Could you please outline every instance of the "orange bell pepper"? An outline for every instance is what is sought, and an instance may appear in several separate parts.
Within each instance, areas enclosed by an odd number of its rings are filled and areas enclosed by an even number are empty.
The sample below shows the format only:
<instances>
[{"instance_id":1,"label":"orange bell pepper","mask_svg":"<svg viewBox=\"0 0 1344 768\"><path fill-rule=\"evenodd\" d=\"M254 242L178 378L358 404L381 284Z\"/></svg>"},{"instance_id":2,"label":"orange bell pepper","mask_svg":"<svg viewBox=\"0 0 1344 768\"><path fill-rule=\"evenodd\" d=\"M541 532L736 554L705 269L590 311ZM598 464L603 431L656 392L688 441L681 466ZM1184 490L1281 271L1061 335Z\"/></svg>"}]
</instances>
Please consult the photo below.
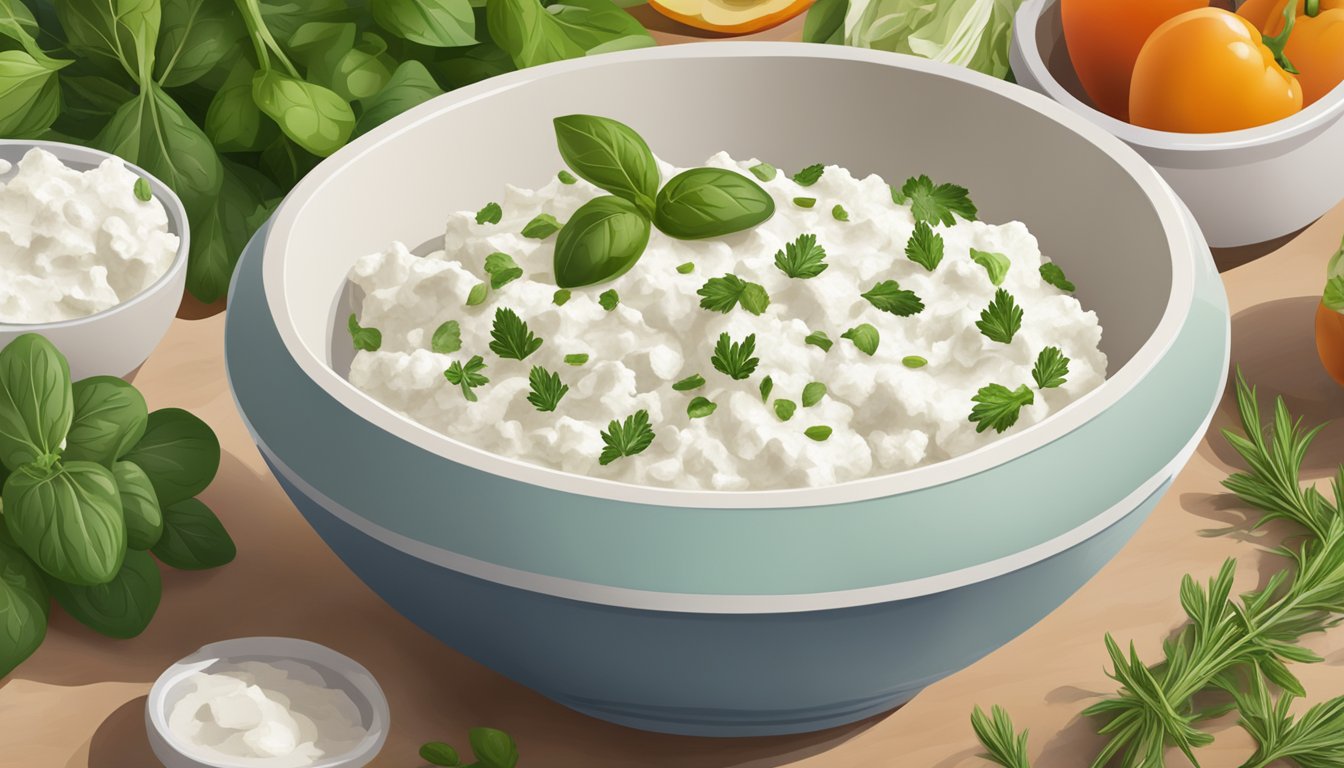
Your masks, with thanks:
<instances>
[{"instance_id":1,"label":"orange bell pepper","mask_svg":"<svg viewBox=\"0 0 1344 768\"><path fill-rule=\"evenodd\" d=\"M1339 385L1344 386L1344 241L1333 257L1327 271L1328 277L1322 300L1318 306L1315 324L1315 338L1319 357L1326 371Z\"/></svg>"},{"instance_id":2,"label":"orange bell pepper","mask_svg":"<svg viewBox=\"0 0 1344 768\"><path fill-rule=\"evenodd\" d=\"M1284 33L1277 37L1265 37L1248 19L1218 8L1204 8L1187 12L1163 23L1143 46L1135 64L1130 93L1130 123L1158 130L1188 133L1209 133L1239 130L1278 121L1302 110L1303 91L1294 74L1295 70L1284 56L1283 47L1292 30L1296 15L1290 5Z\"/></svg>"},{"instance_id":3,"label":"orange bell pepper","mask_svg":"<svg viewBox=\"0 0 1344 768\"><path fill-rule=\"evenodd\" d=\"M1344 80L1344 0L1298 0L1296 26L1284 47L1286 56L1299 71L1298 78L1303 90L1304 106L1313 104ZM1283 15L1289 0L1250 0L1237 12L1268 35L1280 35L1285 23Z\"/></svg>"},{"instance_id":4,"label":"orange bell pepper","mask_svg":"<svg viewBox=\"0 0 1344 768\"><path fill-rule=\"evenodd\" d=\"M1061 0L1061 11L1064 36L1073 66L1085 91L1094 105L1101 111L1122 120L1128 120L1130 83L1135 60L1148 37L1164 22L1184 12L1207 6L1209 0L1132 0L1125 2L1110 0Z\"/></svg>"}]
</instances>

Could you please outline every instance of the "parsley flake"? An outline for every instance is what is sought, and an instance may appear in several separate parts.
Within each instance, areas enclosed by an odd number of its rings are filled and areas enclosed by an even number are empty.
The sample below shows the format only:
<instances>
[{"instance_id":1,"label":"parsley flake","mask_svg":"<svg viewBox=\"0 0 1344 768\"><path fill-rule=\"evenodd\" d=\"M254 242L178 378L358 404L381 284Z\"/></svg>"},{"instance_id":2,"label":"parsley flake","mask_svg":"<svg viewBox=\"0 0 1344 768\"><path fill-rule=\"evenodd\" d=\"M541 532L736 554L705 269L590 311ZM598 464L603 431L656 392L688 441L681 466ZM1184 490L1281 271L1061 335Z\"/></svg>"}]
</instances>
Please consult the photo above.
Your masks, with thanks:
<instances>
[{"instance_id":1,"label":"parsley flake","mask_svg":"<svg viewBox=\"0 0 1344 768\"><path fill-rule=\"evenodd\" d=\"M488 292L488 285L483 282L473 287L470 291L466 303L467 306L477 306L483 303L486 299Z\"/></svg>"},{"instance_id":2,"label":"parsley flake","mask_svg":"<svg viewBox=\"0 0 1344 768\"><path fill-rule=\"evenodd\" d=\"M618 292L614 289L610 289L599 294L599 304L606 312L611 312L619 305L620 301Z\"/></svg>"},{"instance_id":3,"label":"parsley flake","mask_svg":"<svg viewBox=\"0 0 1344 768\"><path fill-rule=\"evenodd\" d=\"M976 325L984 336L995 342L1009 344L1021 326L1024 312L1016 303L1014 297L1001 287L996 292L994 299L988 307L983 310Z\"/></svg>"},{"instance_id":4,"label":"parsley flake","mask_svg":"<svg viewBox=\"0 0 1344 768\"><path fill-rule=\"evenodd\" d=\"M827 393L827 388L825 384L820 382L811 382L804 387L802 395L802 405L806 408L816 405Z\"/></svg>"},{"instance_id":5,"label":"parsley flake","mask_svg":"<svg viewBox=\"0 0 1344 768\"><path fill-rule=\"evenodd\" d=\"M695 264L692 262L686 262L676 267L676 271L681 274L691 274L695 269Z\"/></svg>"},{"instance_id":6,"label":"parsley flake","mask_svg":"<svg viewBox=\"0 0 1344 768\"><path fill-rule=\"evenodd\" d=\"M914 292L901 289L898 283L893 280L880 281L861 296L869 301L875 308L901 317L905 317L917 314L925 308L922 301Z\"/></svg>"},{"instance_id":7,"label":"parsley flake","mask_svg":"<svg viewBox=\"0 0 1344 768\"><path fill-rule=\"evenodd\" d=\"M525 273L514 261L510 255L502 252L495 252L488 255L484 261L484 269L490 276L490 284L492 288L497 290L512 281L522 277Z\"/></svg>"},{"instance_id":8,"label":"parsley flake","mask_svg":"<svg viewBox=\"0 0 1344 768\"><path fill-rule=\"evenodd\" d=\"M557 306L562 306L570 300L571 296L571 291L568 289L557 289L553 295L553 303Z\"/></svg>"},{"instance_id":9,"label":"parsley flake","mask_svg":"<svg viewBox=\"0 0 1344 768\"><path fill-rule=\"evenodd\" d=\"M481 356L475 355L464 365L458 361L453 361L450 366L443 374L449 383L460 386L466 400L474 402L478 399L473 390L488 383L489 379L480 372L487 367Z\"/></svg>"},{"instance_id":10,"label":"parsley flake","mask_svg":"<svg viewBox=\"0 0 1344 768\"><path fill-rule=\"evenodd\" d=\"M906 368L917 369L923 367L928 363L927 359L919 356L907 356L902 359L902 363Z\"/></svg>"},{"instance_id":11,"label":"parsley flake","mask_svg":"<svg viewBox=\"0 0 1344 768\"><path fill-rule=\"evenodd\" d=\"M1048 346L1041 351L1032 370L1032 375L1038 388L1042 389L1058 387L1066 382L1066 378L1069 372L1069 360L1058 347Z\"/></svg>"},{"instance_id":12,"label":"parsley flake","mask_svg":"<svg viewBox=\"0 0 1344 768\"><path fill-rule=\"evenodd\" d=\"M1005 385L991 384L980 389L972 399L976 404L972 409L969 420L977 425L977 434L993 427L999 434L1005 431L1017 422L1022 406L1034 404L1034 393L1025 385L1021 385L1015 390L1009 390Z\"/></svg>"},{"instance_id":13,"label":"parsley flake","mask_svg":"<svg viewBox=\"0 0 1344 768\"><path fill-rule=\"evenodd\" d=\"M542 346L543 340L536 337L514 311L508 308L500 308L496 310L491 333L492 340L489 345L490 349L502 358L522 360Z\"/></svg>"},{"instance_id":14,"label":"parsley flake","mask_svg":"<svg viewBox=\"0 0 1344 768\"><path fill-rule=\"evenodd\" d=\"M578 180L568 171L563 169L556 174L558 179L562 184L569 185L574 185Z\"/></svg>"},{"instance_id":15,"label":"parsley flake","mask_svg":"<svg viewBox=\"0 0 1344 768\"><path fill-rule=\"evenodd\" d=\"M1056 264L1052 262L1047 262L1042 264L1039 270L1042 279L1047 283L1063 291L1071 293L1076 290L1076 286L1066 278L1062 269Z\"/></svg>"},{"instance_id":16,"label":"parsley flake","mask_svg":"<svg viewBox=\"0 0 1344 768\"><path fill-rule=\"evenodd\" d=\"M820 164L813 164L795 173L792 178L794 182L804 187L813 185L821 178L824 172L824 166Z\"/></svg>"},{"instance_id":17,"label":"parsley flake","mask_svg":"<svg viewBox=\"0 0 1344 768\"><path fill-rule=\"evenodd\" d=\"M355 349L370 352L376 351L381 347L382 339L381 333L378 329L362 327L358 322L356 314L352 313L348 320L348 327Z\"/></svg>"},{"instance_id":18,"label":"parsley flake","mask_svg":"<svg viewBox=\"0 0 1344 768\"><path fill-rule=\"evenodd\" d=\"M774 402L773 407L776 415L779 420L785 422L789 421L793 416L796 411L797 406L795 402L787 399L779 399Z\"/></svg>"},{"instance_id":19,"label":"parsley flake","mask_svg":"<svg viewBox=\"0 0 1344 768\"><path fill-rule=\"evenodd\" d=\"M831 436L833 431L831 427L823 425L817 425L807 428L804 432L805 436L814 441L820 442L824 442Z\"/></svg>"},{"instance_id":20,"label":"parsley flake","mask_svg":"<svg viewBox=\"0 0 1344 768\"><path fill-rule=\"evenodd\" d=\"M704 378L699 374L694 374L673 384L672 387L675 391L690 391L704 386L706 382Z\"/></svg>"},{"instance_id":21,"label":"parsley flake","mask_svg":"<svg viewBox=\"0 0 1344 768\"><path fill-rule=\"evenodd\" d=\"M759 390L763 402L768 401L769 396L773 389L774 384L771 376L766 376L759 386Z\"/></svg>"},{"instance_id":22,"label":"parsley flake","mask_svg":"<svg viewBox=\"0 0 1344 768\"><path fill-rule=\"evenodd\" d=\"M498 224L502 217L502 208L497 202L489 202L475 214L475 220L477 224Z\"/></svg>"},{"instance_id":23,"label":"parsley flake","mask_svg":"<svg viewBox=\"0 0 1344 768\"><path fill-rule=\"evenodd\" d=\"M773 166L767 163L762 162L747 169L762 182L768 182L774 179L777 174L777 169Z\"/></svg>"},{"instance_id":24,"label":"parsley flake","mask_svg":"<svg viewBox=\"0 0 1344 768\"><path fill-rule=\"evenodd\" d=\"M1006 255L994 252L989 252L971 248L970 255L973 261L983 267L986 271L992 284L997 287L1002 285L1011 265L1011 261Z\"/></svg>"},{"instance_id":25,"label":"parsley flake","mask_svg":"<svg viewBox=\"0 0 1344 768\"><path fill-rule=\"evenodd\" d=\"M910 201L914 218L918 221L924 221L930 224L942 224L949 227L955 224L954 214L958 214L968 221L976 220L977 209L968 196L968 190L960 186L946 183L936 185L925 175L907 179L901 190L902 196Z\"/></svg>"},{"instance_id":26,"label":"parsley flake","mask_svg":"<svg viewBox=\"0 0 1344 768\"><path fill-rule=\"evenodd\" d=\"M920 221L915 224L914 230L906 245L905 254L909 260L921 265L928 271L933 271L941 261L944 254L944 242L941 234L934 232L928 222Z\"/></svg>"},{"instance_id":27,"label":"parsley flake","mask_svg":"<svg viewBox=\"0 0 1344 768\"><path fill-rule=\"evenodd\" d=\"M715 403L702 396L697 396L689 404L687 410L688 416L693 419L706 417L713 413L717 407Z\"/></svg>"},{"instance_id":28,"label":"parsley flake","mask_svg":"<svg viewBox=\"0 0 1344 768\"><path fill-rule=\"evenodd\" d=\"M843 222L849 221L849 212L841 205L837 204L832 209L832 215L835 220Z\"/></svg>"},{"instance_id":29,"label":"parsley flake","mask_svg":"<svg viewBox=\"0 0 1344 768\"><path fill-rule=\"evenodd\" d=\"M726 274L721 277L710 278L696 293L701 297L700 306L707 310L727 313L740 303L745 310L759 316L769 305L769 296L763 287L758 284L745 281L733 274Z\"/></svg>"},{"instance_id":30,"label":"parsley flake","mask_svg":"<svg viewBox=\"0 0 1344 768\"><path fill-rule=\"evenodd\" d=\"M817 201L816 198L804 197L796 197L791 201L798 207L808 209L812 208Z\"/></svg>"},{"instance_id":31,"label":"parsley flake","mask_svg":"<svg viewBox=\"0 0 1344 768\"><path fill-rule=\"evenodd\" d=\"M431 342L431 351L440 354L450 354L461 349L461 340L460 327L457 321L449 320L439 326L432 335Z\"/></svg>"},{"instance_id":32,"label":"parsley flake","mask_svg":"<svg viewBox=\"0 0 1344 768\"><path fill-rule=\"evenodd\" d=\"M568 386L564 384L556 373L551 372L540 366L532 366L529 376L530 392L527 399L539 412L553 412L556 408L560 401L569 390Z\"/></svg>"},{"instance_id":33,"label":"parsley flake","mask_svg":"<svg viewBox=\"0 0 1344 768\"><path fill-rule=\"evenodd\" d=\"M1344 275L1337 275L1328 280L1324 289L1322 301L1327 308L1338 313L1344 313Z\"/></svg>"},{"instance_id":34,"label":"parsley flake","mask_svg":"<svg viewBox=\"0 0 1344 768\"><path fill-rule=\"evenodd\" d=\"M144 202L150 202L153 198L152 190L147 180L142 177L138 177L133 185L133 193L137 200Z\"/></svg>"},{"instance_id":35,"label":"parsley flake","mask_svg":"<svg viewBox=\"0 0 1344 768\"><path fill-rule=\"evenodd\" d=\"M564 226L555 217L549 214L543 213L538 215L526 224L521 231L522 236L534 239L545 239L560 230Z\"/></svg>"},{"instance_id":36,"label":"parsley flake","mask_svg":"<svg viewBox=\"0 0 1344 768\"><path fill-rule=\"evenodd\" d=\"M566 364L573 366L584 366L590 359L588 353L575 353L566 355L563 359Z\"/></svg>"},{"instance_id":37,"label":"parsley flake","mask_svg":"<svg viewBox=\"0 0 1344 768\"><path fill-rule=\"evenodd\" d=\"M756 340L755 334L750 334L740 343L732 341L725 331L719 335L711 361L715 369L736 380L748 379L759 364L759 359L753 356Z\"/></svg>"},{"instance_id":38,"label":"parsley flake","mask_svg":"<svg viewBox=\"0 0 1344 768\"><path fill-rule=\"evenodd\" d=\"M605 446L599 457L599 464L605 466L620 458L633 456L642 452L650 445L656 435L650 426L648 412L642 409L624 419L624 423L614 419L609 423L607 431L600 433Z\"/></svg>"},{"instance_id":39,"label":"parsley flake","mask_svg":"<svg viewBox=\"0 0 1344 768\"><path fill-rule=\"evenodd\" d=\"M805 339L805 344L816 346L820 348L825 352L828 352L834 343L825 332L820 331L816 331L809 334Z\"/></svg>"},{"instance_id":40,"label":"parsley flake","mask_svg":"<svg viewBox=\"0 0 1344 768\"><path fill-rule=\"evenodd\" d=\"M816 277L827 269L825 248L818 243L815 234L800 234L797 238L775 254L775 266L790 278L805 279Z\"/></svg>"},{"instance_id":41,"label":"parsley flake","mask_svg":"<svg viewBox=\"0 0 1344 768\"><path fill-rule=\"evenodd\" d=\"M841 337L852 341L856 347L869 356L875 355L880 343L880 335L875 327L865 323L850 329L841 335Z\"/></svg>"}]
</instances>

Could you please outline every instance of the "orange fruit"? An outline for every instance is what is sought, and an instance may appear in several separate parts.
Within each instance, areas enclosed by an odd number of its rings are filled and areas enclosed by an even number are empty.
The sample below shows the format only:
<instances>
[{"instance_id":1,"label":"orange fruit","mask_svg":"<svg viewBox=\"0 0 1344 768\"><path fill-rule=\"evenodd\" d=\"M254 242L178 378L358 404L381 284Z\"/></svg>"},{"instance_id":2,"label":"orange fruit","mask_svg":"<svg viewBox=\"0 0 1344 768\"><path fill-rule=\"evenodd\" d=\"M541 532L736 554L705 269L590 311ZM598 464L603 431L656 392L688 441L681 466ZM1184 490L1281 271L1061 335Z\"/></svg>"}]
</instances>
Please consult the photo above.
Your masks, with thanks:
<instances>
[{"instance_id":1,"label":"orange fruit","mask_svg":"<svg viewBox=\"0 0 1344 768\"><path fill-rule=\"evenodd\" d=\"M746 34L764 30L782 23L806 11L814 0L742 0L738 2L731 0L649 0L648 4L661 14L671 19L699 29L726 34Z\"/></svg>"}]
</instances>

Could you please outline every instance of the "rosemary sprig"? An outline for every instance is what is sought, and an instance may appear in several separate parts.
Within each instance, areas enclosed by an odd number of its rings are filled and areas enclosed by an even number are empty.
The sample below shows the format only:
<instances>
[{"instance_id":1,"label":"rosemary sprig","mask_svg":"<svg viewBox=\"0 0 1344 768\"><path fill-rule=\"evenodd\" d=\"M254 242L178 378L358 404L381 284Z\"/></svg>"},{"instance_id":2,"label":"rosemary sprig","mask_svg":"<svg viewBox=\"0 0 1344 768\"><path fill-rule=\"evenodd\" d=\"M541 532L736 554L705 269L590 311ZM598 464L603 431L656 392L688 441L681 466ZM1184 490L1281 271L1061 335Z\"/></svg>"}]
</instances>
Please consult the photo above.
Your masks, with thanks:
<instances>
[{"instance_id":1,"label":"rosemary sprig","mask_svg":"<svg viewBox=\"0 0 1344 768\"><path fill-rule=\"evenodd\" d=\"M1283 691L1275 701L1265 677L1257 672L1249 676L1248 691L1237 685L1224 686L1234 695L1241 718L1239 724L1255 739L1257 751L1243 764L1242 768L1265 768L1279 761L1287 761L1302 768L1336 768L1344 763L1344 695L1311 707L1298 719L1289 714L1291 706L1298 697L1290 692Z\"/></svg>"}]
</instances>

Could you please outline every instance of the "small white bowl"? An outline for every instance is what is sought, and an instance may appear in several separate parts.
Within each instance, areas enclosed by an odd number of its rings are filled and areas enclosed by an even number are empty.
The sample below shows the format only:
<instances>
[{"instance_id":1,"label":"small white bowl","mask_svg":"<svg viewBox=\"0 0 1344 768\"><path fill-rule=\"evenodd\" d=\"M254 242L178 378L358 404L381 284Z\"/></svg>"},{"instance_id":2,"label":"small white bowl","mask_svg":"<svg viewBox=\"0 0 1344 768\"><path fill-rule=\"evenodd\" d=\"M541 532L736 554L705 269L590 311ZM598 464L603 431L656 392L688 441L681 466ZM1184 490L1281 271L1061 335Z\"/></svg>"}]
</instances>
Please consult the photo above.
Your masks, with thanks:
<instances>
[{"instance_id":1,"label":"small white bowl","mask_svg":"<svg viewBox=\"0 0 1344 768\"><path fill-rule=\"evenodd\" d=\"M151 748L165 768L247 768L247 761L216 762L194 755L189 746L178 742L168 727L168 718L173 706L183 696L182 685L193 673L208 671L217 664L256 661L293 660L309 665L321 674L327 685L344 691L360 711L367 734L354 749L346 753L325 756L314 764L312 768L359 768L372 762L386 742L390 719L389 707L383 691L367 669L350 658L320 644L298 639L277 637L252 637L227 640L206 645L168 668L152 685L146 706L146 728Z\"/></svg>"},{"instance_id":2,"label":"small white bowl","mask_svg":"<svg viewBox=\"0 0 1344 768\"><path fill-rule=\"evenodd\" d=\"M120 304L89 316L59 322L26 324L0 323L0 349L27 332L42 334L68 358L73 381L99 375L125 376L138 368L163 338L175 317L184 293L190 244L188 219L184 207L175 193L159 180L136 166L125 163L131 171L146 179L154 196L163 204L168 216L169 231L178 236L180 242L174 261L159 279L139 294ZM70 168L82 171L92 169L113 155L99 150L58 142L0 139L0 158L15 164L31 149L40 148L50 152Z\"/></svg>"}]
</instances>

